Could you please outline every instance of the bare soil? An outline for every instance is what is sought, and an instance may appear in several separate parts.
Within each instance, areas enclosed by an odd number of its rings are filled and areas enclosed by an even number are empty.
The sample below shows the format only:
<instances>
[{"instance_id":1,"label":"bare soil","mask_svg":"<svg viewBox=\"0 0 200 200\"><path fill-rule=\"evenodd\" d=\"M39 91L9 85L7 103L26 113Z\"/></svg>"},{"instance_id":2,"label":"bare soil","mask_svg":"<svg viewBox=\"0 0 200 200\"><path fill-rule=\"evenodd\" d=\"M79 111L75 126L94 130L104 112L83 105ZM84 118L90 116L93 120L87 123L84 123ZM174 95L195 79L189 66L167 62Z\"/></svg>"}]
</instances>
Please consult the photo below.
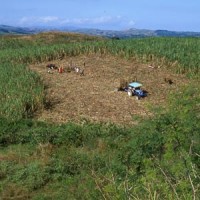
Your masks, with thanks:
<instances>
[{"instance_id":1,"label":"bare soil","mask_svg":"<svg viewBox=\"0 0 200 200\"><path fill-rule=\"evenodd\" d=\"M130 125L135 123L133 119L134 116L148 116L152 114L149 108L160 105L167 106L167 98L171 92L178 91L182 85L187 84L188 80L184 76L175 74L171 72L163 67L155 66L151 66L148 64L143 64L133 61L107 55L100 56L102 55L92 54L94 55L71 57L46 63L42 63L30 66L31 69L39 73L42 77L46 86L47 104L45 109L38 113L36 117L40 120L58 123L64 123L70 121L80 123L85 120L89 120L95 122L108 122L126 125ZM121 78L130 81L132 81L136 79L143 84L143 88L148 92L148 96L140 100L136 100L135 97L129 97L126 92L114 90L119 87ZM81 76L74 72L67 72L66 69L70 64L71 62L79 66L84 69L85 75ZM56 64L58 67L63 65L65 72L63 73L59 73L55 69L52 73L48 73L46 67L48 63ZM165 78L169 78L174 82L171 84L165 82ZM85 67L83 64L85 61Z\"/></svg>"}]
</instances>

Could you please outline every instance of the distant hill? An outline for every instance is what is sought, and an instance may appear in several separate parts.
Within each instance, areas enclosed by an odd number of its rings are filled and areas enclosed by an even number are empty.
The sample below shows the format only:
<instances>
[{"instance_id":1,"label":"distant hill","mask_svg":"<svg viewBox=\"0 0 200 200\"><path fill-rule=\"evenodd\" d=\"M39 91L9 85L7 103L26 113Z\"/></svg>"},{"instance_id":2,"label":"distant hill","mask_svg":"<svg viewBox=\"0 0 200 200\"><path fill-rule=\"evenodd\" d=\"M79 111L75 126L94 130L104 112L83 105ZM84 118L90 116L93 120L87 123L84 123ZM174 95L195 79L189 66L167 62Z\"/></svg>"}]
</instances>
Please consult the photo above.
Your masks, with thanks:
<instances>
[{"instance_id":1,"label":"distant hill","mask_svg":"<svg viewBox=\"0 0 200 200\"><path fill-rule=\"evenodd\" d=\"M36 31L38 30L29 28L23 27L16 27L4 25L0 25L0 35L7 34L32 34L38 32Z\"/></svg>"},{"instance_id":2,"label":"distant hill","mask_svg":"<svg viewBox=\"0 0 200 200\"><path fill-rule=\"evenodd\" d=\"M130 29L122 31L107 30L91 29L77 29L72 31L86 34L102 36L116 39L129 38L134 38L151 37L200 37L200 32L182 32L163 30L156 30L138 29Z\"/></svg>"},{"instance_id":3,"label":"distant hill","mask_svg":"<svg viewBox=\"0 0 200 200\"><path fill-rule=\"evenodd\" d=\"M157 37L158 36L170 36L185 37L200 37L200 32L179 32L175 31L161 30L157 30L155 31L154 31Z\"/></svg>"},{"instance_id":4,"label":"distant hill","mask_svg":"<svg viewBox=\"0 0 200 200\"><path fill-rule=\"evenodd\" d=\"M200 32L183 32L164 30L158 30L138 29L134 29L134 28L122 31L110 30L92 29L69 27L35 27L31 28L23 27L16 27L4 25L0 25L0 35L5 34L32 34L41 32L52 31L72 32L77 33L81 33L95 36L99 36L116 39L131 38L153 37L200 37Z\"/></svg>"},{"instance_id":5,"label":"distant hill","mask_svg":"<svg viewBox=\"0 0 200 200\"><path fill-rule=\"evenodd\" d=\"M91 35L100 36L111 38L117 39L128 38L142 37L155 36L154 31L149 30L137 29L131 29L123 31L108 30L92 29L74 29L73 32L82 33Z\"/></svg>"}]
</instances>

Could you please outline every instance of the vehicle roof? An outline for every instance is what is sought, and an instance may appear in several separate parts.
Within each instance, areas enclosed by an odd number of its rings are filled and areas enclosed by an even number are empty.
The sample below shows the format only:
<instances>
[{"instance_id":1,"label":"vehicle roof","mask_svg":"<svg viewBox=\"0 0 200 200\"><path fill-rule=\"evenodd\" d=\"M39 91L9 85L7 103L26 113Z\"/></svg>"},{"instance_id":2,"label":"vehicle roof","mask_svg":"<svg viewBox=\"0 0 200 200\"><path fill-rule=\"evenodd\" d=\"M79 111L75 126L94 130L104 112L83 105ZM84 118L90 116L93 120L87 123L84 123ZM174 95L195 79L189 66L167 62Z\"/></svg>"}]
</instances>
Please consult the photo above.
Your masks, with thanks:
<instances>
[{"instance_id":1,"label":"vehicle roof","mask_svg":"<svg viewBox=\"0 0 200 200\"><path fill-rule=\"evenodd\" d=\"M133 82L129 83L129 86L131 87L138 88L136 87L141 87L143 85L141 83L137 82Z\"/></svg>"}]
</instances>

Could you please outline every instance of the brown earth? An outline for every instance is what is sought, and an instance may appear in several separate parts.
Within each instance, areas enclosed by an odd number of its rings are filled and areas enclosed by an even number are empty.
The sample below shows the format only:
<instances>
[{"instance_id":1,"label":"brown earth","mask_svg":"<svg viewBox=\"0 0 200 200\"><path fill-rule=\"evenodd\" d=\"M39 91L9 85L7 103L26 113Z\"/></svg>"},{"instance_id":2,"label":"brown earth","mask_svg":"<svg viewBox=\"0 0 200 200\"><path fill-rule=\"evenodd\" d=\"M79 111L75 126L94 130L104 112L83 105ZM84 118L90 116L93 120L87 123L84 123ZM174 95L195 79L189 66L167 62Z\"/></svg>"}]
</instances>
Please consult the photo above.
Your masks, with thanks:
<instances>
[{"instance_id":1,"label":"brown earth","mask_svg":"<svg viewBox=\"0 0 200 200\"><path fill-rule=\"evenodd\" d=\"M183 84L187 84L187 79L183 76L171 73L171 72L163 67L155 66L150 66L147 64L142 64L135 61L126 60L121 58L115 57L109 55L105 56L94 54L96 55L79 56L66 58L47 63L42 63L30 66L31 69L39 73L43 78L46 88L48 103L44 110L37 114L37 118L40 120L58 123L64 123L70 121L72 121L80 123L86 120L97 122L108 122L127 125L134 124L133 117L138 115L141 116L150 116L151 114L149 107L157 105L167 105L166 101L168 94L179 89ZM140 100L136 100L135 97L129 97L126 92L116 91L115 90L120 84L120 79L124 79L132 82L135 78L143 84L143 89L148 90L148 96ZM76 64L82 68L84 68L85 74L83 77L73 72L66 72L66 69L71 62ZM52 63L64 67L65 71L64 73L59 73L55 70L52 74L47 72L46 65ZM169 78L174 82L171 84L165 82L165 78ZM85 61L85 66L82 65Z\"/></svg>"}]
</instances>

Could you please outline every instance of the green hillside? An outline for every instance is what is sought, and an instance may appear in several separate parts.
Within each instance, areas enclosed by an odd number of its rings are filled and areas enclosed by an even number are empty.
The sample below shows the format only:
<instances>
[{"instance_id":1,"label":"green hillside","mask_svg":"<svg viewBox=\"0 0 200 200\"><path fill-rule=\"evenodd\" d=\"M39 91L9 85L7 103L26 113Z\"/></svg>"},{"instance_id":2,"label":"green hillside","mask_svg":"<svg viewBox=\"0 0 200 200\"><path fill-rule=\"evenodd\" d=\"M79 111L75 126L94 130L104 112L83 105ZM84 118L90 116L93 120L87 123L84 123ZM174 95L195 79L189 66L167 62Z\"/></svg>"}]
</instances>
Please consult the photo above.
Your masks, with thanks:
<instances>
[{"instance_id":1,"label":"green hillside","mask_svg":"<svg viewBox=\"0 0 200 200\"><path fill-rule=\"evenodd\" d=\"M31 28L16 27L4 25L0 25L0 35L15 34L21 34L19 35L27 34L31 34L36 33L36 30L30 29Z\"/></svg>"},{"instance_id":2,"label":"green hillside","mask_svg":"<svg viewBox=\"0 0 200 200\"><path fill-rule=\"evenodd\" d=\"M48 199L139 199L197 200L200 195L200 114L200 86L199 82L200 70L200 38L154 38L119 40L102 39L101 37L92 37L79 34L51 33L24 36L0 36L0 117L0 199L33 199L37 200ZM163 68L188 78L187 84L168 95L167 107L157 106L153 108L149 105L153 115L147 116L132 116L137 123L131 126L119 125L112 123L93 123L86 119L79 123L71 122L60 124L36 120L36 114L47 106L46 87L41 76L30 70L29 65L50 62L68 57L74 58L82 55L87 56L93 54L98 55L102 60L106 54L126 59L130 61L137 60L144 64L149 64Z\"/></svg>"}]
</instances>

